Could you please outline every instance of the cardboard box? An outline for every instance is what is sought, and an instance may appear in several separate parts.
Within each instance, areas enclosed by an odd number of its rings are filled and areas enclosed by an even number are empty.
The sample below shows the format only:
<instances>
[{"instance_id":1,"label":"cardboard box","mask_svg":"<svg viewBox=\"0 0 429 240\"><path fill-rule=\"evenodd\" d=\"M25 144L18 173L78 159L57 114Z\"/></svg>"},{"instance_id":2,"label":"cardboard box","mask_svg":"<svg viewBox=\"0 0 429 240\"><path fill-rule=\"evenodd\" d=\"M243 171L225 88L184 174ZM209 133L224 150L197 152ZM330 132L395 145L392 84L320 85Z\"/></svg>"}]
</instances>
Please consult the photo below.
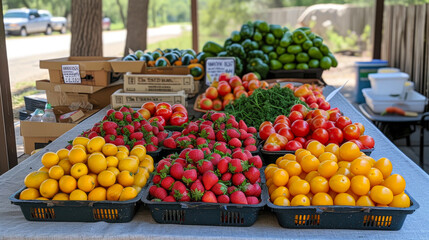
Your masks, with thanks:
<instances>
[{"instance_id":1,"label":"cardboard box","mask_svg":"<svg viewBox=\"0 0 429 240\"><path fill-rule=\"evenodd\" d=\"M78 84L56 84L52 83L48 80L40 80L36 81L36 89L41 90L43 90L55 92L60 92L81 93L86 93L90 94L98 91L106 87L101 86L82 85ZM112 84L110 85L116 84L116 82Z\"/></svg>"},{"instance_id":2,"label":"cardboard box","mask_svg":"<svg viewBox=\"0 0 429 240\"><path fill-rule=\"evenodd\" d=\"M69 84L71 80L72 82L77 84L99 86L106 86L110 84L112 67L111 69L111 63L107 61L116 58L110 57L65 57L67 58L62 58L46 60L40 60L40 69L49 69L50 81L53 83L65 83ZM69 66L71 71L67 71L70 75L63 73L63 67L66 67ZM77 71L80 78L72 77ZM66 74L66 79L63 78ZM76 65L79 68L75 68ZM75 70L71 70L73 68Z\"/></svg>"},{"instance_id":3,"label":"cardboard box","mask_svg":"<svg viewBox=\"0 0 429 240\"><path fill-rule=\"evenodd\" d=\"M194 80L191 74L185 75L165 75L143 74L134 74L128 73L124 75L124 92L137 92L141 93L150 92L175 92L179 91L184 90L186 94L192 94L195 89Z\"/></svg>"},{"instance_id":4,"label":"cardboard box","mask_svg":"<svg viewBox=\"0 0 429 240\"><path fill-rule=\"evenodd\" d=\"M169 103L173 105L174 104L179 103L186 106L186 98L187 96L184 91L180 91L175 93L126 93L121 89L115 92L111 97L111 104L113 108L118 108L124 105L127 105L131 107L136 107L140 108L143 104L143 103L151 101L155 103L165 102Z\"/></svg>"},{"instance_id":5,"label":"cardboard box","mask_svg":"<svg viewBox=\"0 0 429 240\"><path fill-rule=\"evenodd\" d=\"M135 73L142 73L143 71L143 67L145 66L145 62L143 61L122 61L122 58L119 58L110 60L108 61L110 62L113 72L122 73L130 72Z\"/></svg>"},{"instance_id":6,"label":"cardboard box","mask_svg":"<svg viewBox=\"0 0 429 240\"><path fill-rule=\"evenodd\" d=\"M33 151L37 149L43 148L51 142L55 140L58 137L23 137L24 149L24 153L30 155L32 152Z\"/></svg>"}]
</instances>

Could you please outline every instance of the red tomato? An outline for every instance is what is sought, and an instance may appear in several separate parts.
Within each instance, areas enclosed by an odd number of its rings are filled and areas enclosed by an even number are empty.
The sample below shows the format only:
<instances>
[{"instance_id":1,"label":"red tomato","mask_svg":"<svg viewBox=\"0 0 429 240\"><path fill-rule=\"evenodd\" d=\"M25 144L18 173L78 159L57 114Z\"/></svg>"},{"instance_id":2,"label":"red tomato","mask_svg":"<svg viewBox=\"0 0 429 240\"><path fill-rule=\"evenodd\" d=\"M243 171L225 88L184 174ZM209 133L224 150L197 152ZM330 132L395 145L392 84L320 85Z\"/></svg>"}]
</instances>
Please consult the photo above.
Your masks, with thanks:
<instances>
[{"instance_id":1,"label":"red tomato","mask_svg":"<svg viewBox=\"0 0 429 240\"><path fill-rule=\"evenodd\" d=\"M233 92L233 93L235 96L237 92L241 90L245 90L245 88L241 85L239 86L234 87Z\"/></svg>"},{"instance_id":2,"label":"red tomato","mask_svg":"<svg viewBox=\"0 0 429 240\"><path fill-rule=\"evenodd\" d=\"M148 109L144 108L142 108L136 111L139 112L142 116L144 118L147 120L148 119L151 117L151 113Z\"/></svg>"},{"instance_id":3,"label":"red tomato","mask_svg":"<svg viewBox=\"0 0 429 240\"><path fill-rule=\"evenodd\" d=\"M287 124L283 123L278 123L274 125L275 132L279 132L280 129L288 127L286 128L290 128L289 127Z\"/></svg>"},{"instance_id":4,"label":"red tomato","mask_svg":"<svg viewBox=\"0 0 429 240\"><path fill-rule=\"evenodd\" d=\"M286 126L290 126L290 121L287 117L286 119L278 119L277 122L274 123L277 124L282 123L288 125Z\"/></svg>"},{"instance_id":5,"label":"red tomato","mask_svg":"<svg viewBox=\"0 0 429 240\"><path fill-rule=\"evenodd\" d=\"M188 113L187 109L181 104L175 104L172 106L172 110L173 114L175 112L181 112Z\"/></svg>"},{"instance_id":6,"label":"red tomato","mask_svg":"<svg viewBox=\"0 0 429 240\"><path fill-rule=\"evenodd\" d=\"M310 108L317 109L319 108L319 105L317 103L313 103L309 105Z\"/></svg>"},{"instance_id":7,"label":"red tomato","mask_svg":"<svg viewBox=\"0 0 429 240\"><path fill-rule=\"evenodd\" d=\"M311 103L316 103L316 97L312 95L308 96L306 99L306 103L309 105L313 104Z\"/></svg>"},{"instance_id":8,"label":"red tomato","mask_svg":"<svg viewBox=\"0 0 429 240\"><path fill-rule=\"evenodd\" d=\"M352 142L356 144L357 146L358 144L359 149L362 149L360 150L364 149L364 146L361 141L354 139L351 140L347 142Z\"/></svg>"},{"instance_id":9,"label":"red tomato","mask_svg":"<svg viewBox=\"0 0 429 240\"><path fill-rule=\"evenodd\" d=\"M149 119L150 124L151 123L155 121L159 121L157 122L161 123L162 126L165 126L166 124L166 123L165 119L161 116L156 116Z\"/></svg>"},{"instance_id":10,"label":"red tomato","mask_svg":"<svg viewBox=\"0 0 429 240\"><path fill-rule=\"evenodd\" d=\"M357 126L358 126L358 127L360 131L360 135L363 135L364 134L365 128L363 125L363 124L356 122L358 123L352 123Z\"/></svg>"},{"instance_id":11,"label":"red tomato","mask_svg":"<svg viewBox=\"0 0 429 240\"><path fill-rule=\"evenodd\" d=\"M245 74L242 78L243 83L244 82L256 79L256 80L260 80L255 73L250 72L250 73Z\"/></svg>"},{"instance_id":12,"label":"red tomato","mask_svg":"<svg viewBox=\"0 0 429 240\"><path fill-rule=\"evenodd\" d=\"M312 134L312 139L314 139L318 141L324 145L328 142L329 138L329 134L327 130L323 128L317 128Z\"/></svg>"},{"instance_id":13,"label":"red tomato","mask_svg":"<svg viewBox=\"0 0 429 240\"><path fill-rule=\"evenodd\" d=\"M292 131L289 127L286 127L282 128L277 132L278 134L283 136L287 138L288 140L289 141L294 139L294 136Z\"/></svg>"},{"instance_id":14,"label":"red tomato","mask_svg":"<svg viewBox=\"0 0 429 240\"><path fill-rule=\"evenodd\" d=\"M340 145L343 141L343 133L339 128L333 127L328 129L329 137L329 142L333 143L337 143L335 144Z\"/></svg>"},{"instance_id":15,"label":"red tomato","mask_svg":"<svg viewBox=\"0 0 429 240\"><path fill-rule=\"evenodd\" d=\"M167 121L169 120L172 114L172 113L171 109L164 108L160 108L156 110L155 115L157 116L161 116Z\"/></svg>"},{"instance_id":16,"label":"red tomato","mask_svg":"<svg viewBox=\"0 0 429 240\"><path fill-rule=\"evenodd\" d=\"M161 102L160 104L159 102L156 106L156 110L163 108L163 109L167 109L171 110L171 105L169 103Z\"/></svg>"},{"instance_id":17,"label":"red tomato","mask_svg":"<svg viewBox=\"0 0 429 240\"><path fill-rule=\"evenodd\" d=\"M303 120L304 118L303 114L301 112L297 111L291 111L291 114L290 112L288 119L289 117L290 122L292 123L298 120Z\"/></svg>"},{"instance_id":18,"label":"red tomato","mask_svg":"<svg viewBox=\"0 0 429 240\"><path fill-rule=\"evenodd\" d=\"M214 87L208 87L205 92L205 96L210 99L213 100L217 98L218 96L218 90Z\"/></svg>"},{"instance_id":19,"label":"red tomato","mask_svg":"<svg viewBox=\"0 0 429 240\"><path fill-rule=\"evenodd\" d=\"M231 92L231 86L226 82L223 84L219 84L217 88L218 92L218 93L220 96L224 96L229 93Z\"/></svg>"},{"instance_id":20,"label":"red tomato","mask_svg":"<svg viewBox=\"0 0 429 240\"><path fill-rule=\"evenodd\" d=\"M373 138L371 136L365 135L363 135L359 137L359 141L361 141L365 149L370 149L374 148L375 143Z\"/></svg>"},{"instance_id":21,"label":"red tomato","mask_svg":"<svg viewBox=\"0 0 429 240\"><path fill-rule=\"evenodd\" d=\"M324 101L319 104L319 108L325 110L329 110L330 108L330 103L325 101Z\"/></svg>"},{"instance_id":22,"label":"red tomato","mask_svg":"<svg viewBox=\"0 0 429 240\"><path fill-rule=\"evenodd\" d=\"M322 128L326 129L327 127L327 122L326 118L320 115L312 119L310 126L311 130L313 130L313 131L318 128Z\"/></svg>"},{"instance_id":23,"label":"red tomato","mask_svg":"<svg viewBox=\"0 0 429 240\"><path fill-rule=\"evenodd\" d=\"M291 128L294 135L300 137L304 137L309 133L310 129L309 125L306 121L302 120L297 120L292 123Z\"/></svg>"},{"instance_id":24,"label":"red tomato","mask_svg":"<svg viewBox=\"0 0 429 240\"><path fill-rule=\"evenodd\" d=\"M322 99L324 98L319 97L316 99L316 103L319 105L326 100Z\"/></svg>"},{"instance_id":25,"label":"red tomato","mask_svg":"<svg viewBox=\"0 0 429 240\"><path fill-rule=\"evenodd\" d=\"M266 125L270 125L273 126L273 124L269 121L265 121L262 123L261 124L259 127L259 132L260 132L262 128Z\"/></svg>"},{"instance_id":26,"label":"red tomato","mask_svg":"<svg viewBox=\"0 0 429 240\"><path fill-rule=\"evenodd\" d=\"M344 116L342 116L338 118L335 124L337 128L344 129L347 125L352 124L352 122L349 117Z\"/></svg>"},{"instance_id":27,"label":"red tomato","mask_svg":"<svg viewBox=\"0 0 429 240\"><path fill-rule=\"evenodd\" d=\"M170 119L170 124L174 126L180 126L187 122L188 121L188 117L186 113L180 112L176 112L174 113L173 113Z\"/></svg>"},{"instance_id":28,"label":"red tomato","mask_svg":"<svg viewBox=\"0 0 429 240\"><path fill-rule=\"evenodd\" d=\"M233 102L233 100L229 99L224 99L222 104L222 108L225 109L225 106L228 105L228 104Z\"/></svg>"},{"instance_id":29,"label":"red tomato","mask_svg":"<svg viewBox=\"0 0 429 240\"><path fill-rule=\"evenodd\" d=\"M281 149L281 148L278 144L272 143L266 143L265 145L264 143L263 150L268 151L280 151Z\"/></svg>"},{"instance_id":30,"label":"red tomato","mask_svg":"<svg viewBox=\"0 0 429 240\"><path fill-rule=\"evenodd\" d=\"M242 83L244 88L246 89L244 90L249 90L248 85L249 85L249 81L243 81L243 83Z\"/></svg>"},{"instance_id":31,"label":"red tomato","mask_svg":"<svg viewBox=\"0 0 429 240\"><path fill-rule=\"evenodd\" d=\"M335 127L335 122L331 121L327 121L326 126L325 130L326 129L329 129L333 127Z\"/></svg>"},{"instance_id":32,"label":"red tomato","mask_svg":"<svg viewBox=\"0 0 429 240\"><path fill-rule=\"evenodd\" d=\"M357 125L352 124L350 124L343 129L344 137L346 140L359 139L360 134L360 130Z\"/></svg>"},{"instance_id":33,"label":"red tomato","mask_svg":"<svg viewBox=\"0 0 429 240\"><path fill-rule=\"evenodd\" d=\"M306 116L309 110L308 109L308 108L301 104L296 104L291 108L290 112L296 111L300 112L303 116L304 117Z\"/></svg>"},{"instance_id":34,"label":"red tomato","mask_svg":"<svg viewBox=\"0 0 429 240\"><path fill-rule=\"evenodd\" d=\"M302 144L300 145L304 145L306 141L306 139L302 137L297 137L293 140L298 142Z\"/></svg>"},{"instance_id":35,"label":"red tomato","mask_svg":"<svg viewBox=\"0 0 429 240\"><path fill-rule=\"evenodd\" d=\"M294 95L297 97L306 97L312 93L308 88L306 85L302 85L300 86L294 90Z\"/></svg>"},{"instance_id":36,"label":"red tomato","mask_svg":"<svg viewBox=\"0 0 429 240\"><path fill-rule=\"evenodd\" d=\"M228 73L221 73L219 76L218 82L219 80L219 82L224 81L229 81L230 79L230 74Z\"/></svg>"},{"instance_id":37,"label":"red tomato","mask_svg":"<svg viewBox=\"0 0 429 240\"><path fill-rule=\"evenodd\" d=\"M290 125L290 121L287 116L283 115L278 115L280 116L277 116L274 122L274 124L278 123L278 121L282 119L288 122L288 125Z\"/></svg>"},{"instance_id":38,"label":"red tomato","mask_svg":"<svg viewBox=\"0 0 429 240\"><path fill-rule=\"evenodd\" d=\"M291 141L290 141L286 144L285 149L286 150L291 151L295 151L304 147L302 145L300 142L293 140Z\"/></svg>"},{"instance_id":39,"label":"red tomato","mask_svg":"<svg viewBox=\"0 0 429 240\"><path fill-rule=\"evenodd\" d=\"M219 111L223 110L223 105L221 100L220 99L216 99L214 100L213 101L213 108L215 111Z\"/></svg>"},{"instance_id":40,"label":"red tomato","mask_svg":"<svg viewBox=\"0 0 429 240\"><path fill-rule=\"evenodd\" d=\"M335 122L337 121L340 116L341 118L341 114L338 112L331 112L329 116L329 120Z\"/></svg>"},{"instance_id":41,"label":"red tomato","mask_svg":"<svg viewBox=\"0 0 429 240\"><path fill-rule=\"evenodd\" d=\"M143 104L142 107L143 108L147 109L149 110L151 115L154 115L156 110L156 104L153 102L147 102Z\"/></svg>"},{"instance_id":42,"label":"red tomato","mask_svg":"<svg viewBox=\"0 0 429 240\"><path fill-rule=\"evenodd\" d=\"M200 105L201 109L206 110L211 110L213 107L213 103L211 99L207 98L202 98L200 101Z\"/></svg>"},{"instance_id":43,"label":"red tomato","mask_svg":"<svg viewBox=\"0 0 429 240\"><path fill-rule=\"evenodd\" d=\"M240 78L241 77L235 76L234 76L230 78L229 83L230 85L233 89L238 86L242 86L242 82Z\"/></svg>"},{"instance_id":44,"label":"red tomato","mask_svg":"<svg viewBox=\"0 0 429 240\"><path fill-rule=\"evenodd\" d=\"M262 127L259 133L259 135L262 140L266 140L272 133L275 133L275 130L273 126L271 125L266 125Z\"/></svg>"}]
</instances>

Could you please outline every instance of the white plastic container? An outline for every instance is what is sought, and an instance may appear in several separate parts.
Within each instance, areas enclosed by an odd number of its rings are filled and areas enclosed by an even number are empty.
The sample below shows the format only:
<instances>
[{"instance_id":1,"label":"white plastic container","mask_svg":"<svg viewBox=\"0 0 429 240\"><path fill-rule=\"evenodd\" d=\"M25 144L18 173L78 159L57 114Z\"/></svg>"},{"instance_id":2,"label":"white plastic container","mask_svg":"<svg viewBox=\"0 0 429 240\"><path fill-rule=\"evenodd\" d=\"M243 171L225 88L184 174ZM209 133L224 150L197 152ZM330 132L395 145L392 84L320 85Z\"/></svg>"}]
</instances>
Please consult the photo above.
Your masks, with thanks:
<instances>
[{"instance_id":1,"label":"white plastic container","mask_svg":"<svg viewBox=\"0 0 429 240\"><path fill-rule=\"evenodd\" d=\"M427 98L419 93L415 91L413 91L407 96L406 100L401 99L399 96L395 97L383 95L375 95L373 89L369 88L364 88L362 92L365 98L367 105L376 113L380 113L384 111L388 107L394 106L399 107L405 111L416 112L423 112L424 108L427 103Z\"/></svg>"},{"instance_id":2,"label":"white plastic container","mask_svg":"<svg viewBox=\"0 0 429 240\"><path fill-rule=\"evenodd\" d=\"M379 68L377 72L380 73L393 73L400 72L400 69L396 68L386 67L388 68Z\"/></svg>"},{"instance_id":3,"label":"white plastic container","mask_svg":"<svg viewBox=\"0 0 429 240\"><path fill-rule=\"evenodd\" d=\"M403 91L404 87L404 83L409 79L409 75L405 73L401 72L397 72L399 73L381 73L369 74L368 77L370 81L371 85L372 90L373 88L373 94L380 95L400 95Z\"/></svg>"}]
</instances>

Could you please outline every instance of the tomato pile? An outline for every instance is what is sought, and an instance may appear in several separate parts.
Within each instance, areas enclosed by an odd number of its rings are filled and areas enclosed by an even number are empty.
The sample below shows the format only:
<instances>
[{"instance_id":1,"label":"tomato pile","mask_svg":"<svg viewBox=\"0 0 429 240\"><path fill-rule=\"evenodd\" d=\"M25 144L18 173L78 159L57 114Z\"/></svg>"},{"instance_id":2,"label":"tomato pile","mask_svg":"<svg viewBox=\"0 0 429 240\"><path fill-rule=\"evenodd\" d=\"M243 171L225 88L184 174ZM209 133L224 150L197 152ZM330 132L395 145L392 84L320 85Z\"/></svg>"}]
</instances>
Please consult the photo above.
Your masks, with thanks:
<instances>
[{"instance_id":1,"label":"tomato pile","mask_svg":"<svg viewBox=\"0 0 429 240\"><path fill-rule=\"evenodd\" d=\"M322 93L323 92L322 87L320 87L316 85L304 84L300 86L294 86L294 85L290 83L285 85L285 87L289 88L294 91L294 95L304 102L308 104L310 108L316 109L329 110L330 106L329 102L326 102L324 97Z\"/></svg>"},{"instance_id":2,"label":"tomato pile","mask_svg":"<svg viewBox=\"0 0 429 240\"><path fill-rule=\"evenodd\" d=\"M147 102L142 105L141 109L137 110L142 116L144 118L150 122L156 121L160 122L164 126L168 125L177 126L181 126L188 121L188 113L186 108L181 104L175 104L172 106L168 103L163 102L156 104L153 102Z\"/></svg>"},{"instance_id":3,"label":"tomato pile","mask_svg":"<svg viewBox=\"0 0 429 240\"><path fill-rule=\"evenodd\" d=\"M360 123L354 123L347 117L342 115L338 109L331 109L327 111L321 109L311 110L307 109L303 104L297 104L292 107L288 117L283 115L278 116L274 122L274 124L268 121L262 123L259 127L259 135L262 140L266 140L262 150L271 151L276 151L285 150L294 151L306 147L311 140L316 140L325 145L330 143L334 143L338 145L348 141L353 142L359 146L359 149L370 149L374 148L374 141L372 137L364 134L365 130L364 126Z\"/></svg>"},{"instance_id":4,"label":"tomato pile","mask_svg":"<svg viewBox=\"0 0 429 240\"><path fill-rule=\"evenodd\" d=\"M392 165L389 159L381 158L377 161L361 152L356 144L351 142L345 143L339 147L333 143L326 146L314 140L304 149L297 150L295 154L287 154L277 159L275 164L268 165L265 170L266 184L269 189L270 199L273 204L281 206L339 205L356 206L362 206L395 207L406 208L410 206L410 197L404 192L406 183L403 177L398 174L391 175Z\"/></svg>"}]
</instances>

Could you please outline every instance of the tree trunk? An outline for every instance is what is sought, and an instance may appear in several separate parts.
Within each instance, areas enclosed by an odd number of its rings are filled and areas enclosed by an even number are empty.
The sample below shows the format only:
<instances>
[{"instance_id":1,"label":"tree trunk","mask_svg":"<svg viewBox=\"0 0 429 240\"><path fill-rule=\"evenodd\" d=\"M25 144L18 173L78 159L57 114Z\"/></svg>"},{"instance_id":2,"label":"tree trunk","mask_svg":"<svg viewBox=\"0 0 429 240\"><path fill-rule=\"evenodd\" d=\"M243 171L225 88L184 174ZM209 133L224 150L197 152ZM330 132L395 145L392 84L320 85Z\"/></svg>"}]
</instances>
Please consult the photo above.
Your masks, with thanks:
<instances>
[{"instance_id":1,"label":"tree trunk","mask_svg":"<svg viewBox=\"0 0 429 240\"><path fill-rule=\"evenodd\" d=\"M133 51L140 50L146 50L147 46L147 30L148 20L147 18L148 14L148 10L149 0L129 0L128 6L127 27L127 32L126 43L124 53L124 55L128 55L130 49L135 50Z\"/></svg>"},{"instance_id":2,"label":"tree trunk","mask_svg":"<svg viewBox=\"0 0 429 240\"><path fill-rule=\"evenodd\" d=\"M72 0L71 15L72 15L71 40L70 56L103 56L102 33L102 0Z\"/></svg>"},{"instance_id":3,"label":"tree trunk","mask_svg":"<svg viewBox=\"0 0 429 240\"><path fill-rule=\"evenodd\" d=\"M126 27L126 17L124 15L122 6L120 2L120 0L116 0L117 4L118 5L120 14L124 27Z\"/></svg>"}]
</instances>

